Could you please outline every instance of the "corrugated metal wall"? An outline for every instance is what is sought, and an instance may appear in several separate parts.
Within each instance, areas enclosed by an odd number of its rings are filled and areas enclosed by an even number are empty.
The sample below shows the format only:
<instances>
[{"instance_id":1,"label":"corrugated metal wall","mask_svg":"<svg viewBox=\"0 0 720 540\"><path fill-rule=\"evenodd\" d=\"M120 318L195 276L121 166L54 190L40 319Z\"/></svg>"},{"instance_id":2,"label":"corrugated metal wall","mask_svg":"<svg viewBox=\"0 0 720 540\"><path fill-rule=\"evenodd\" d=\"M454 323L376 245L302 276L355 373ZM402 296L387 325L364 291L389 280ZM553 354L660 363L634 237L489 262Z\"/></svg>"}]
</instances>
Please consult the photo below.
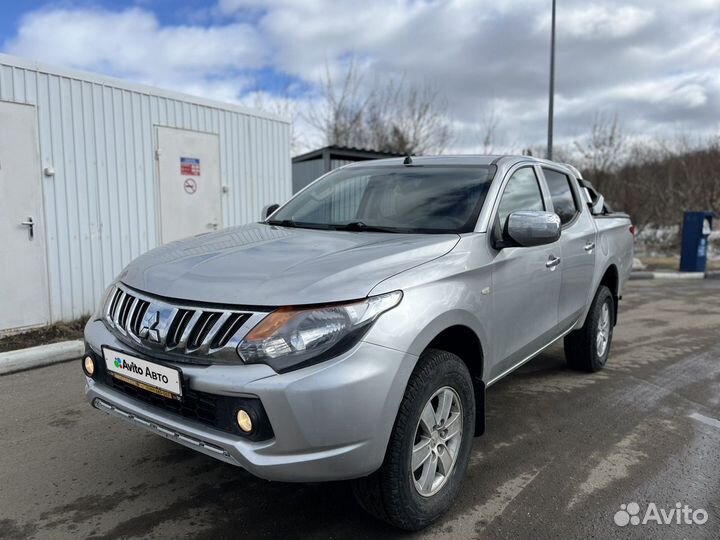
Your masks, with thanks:
<instances>
[{"instance_id":1,"label":"corrugated metal wall","mask_svg":"<svg viewBox=\"0 0 720 540\"><path fill-rule=\"evenodd\" d=\"M313 181L324 174L323 162L322 158L305 161L292 164L292 175L293 193L296 193L308 185Z\"/></svg>"},{"instance_id":2,"label":"corrugated metal wall","mask_svg":"<svg viewBox=\"0 0 720 540\"><path fill-rule=\"evenodd\" d=\"M324 162L321 156L319 158L292 164L292 175L293 193L296 193L305 187L313 181L329 171L325 171L323 166ZM330 162L330 170L335 169L347 164L355 162L352 160L346 160L332 159Z\"/></svg>"},{"instance_id":3,"label":"corrugated metal wall","mask_svg":"<svg viewBox=\"0 0 720 540\"><path fill-rule=\"evenodd\" d=\"M156 215L157 171L155 156L156 125L215 133L219 136L222 183L229 186L229 192L223 196L223 220L225 227L258 220L263 206L272 202L285 202L292 194L289 123L282 119L233 107L99 77L49 68L0 54L0 100L35 105L37 111L39 148L42 167L52 166L56 172L54 177L42 177L46 229L51 319L55 321L79 317L94 310L105 287L133 258L157 245L158 236Z\"/></svg>"},{"instance_id":4,"label":"corrugated metal wall","mask_svg":"<svg viewBox=\"0 0 720 540\"><path fill-rule=\"evenodd\" d=\"M333 159L330 162L331 171L332 170L351 163L355 163L357 161L353 160L349 160Z\"/></svg>"}]
</instances>

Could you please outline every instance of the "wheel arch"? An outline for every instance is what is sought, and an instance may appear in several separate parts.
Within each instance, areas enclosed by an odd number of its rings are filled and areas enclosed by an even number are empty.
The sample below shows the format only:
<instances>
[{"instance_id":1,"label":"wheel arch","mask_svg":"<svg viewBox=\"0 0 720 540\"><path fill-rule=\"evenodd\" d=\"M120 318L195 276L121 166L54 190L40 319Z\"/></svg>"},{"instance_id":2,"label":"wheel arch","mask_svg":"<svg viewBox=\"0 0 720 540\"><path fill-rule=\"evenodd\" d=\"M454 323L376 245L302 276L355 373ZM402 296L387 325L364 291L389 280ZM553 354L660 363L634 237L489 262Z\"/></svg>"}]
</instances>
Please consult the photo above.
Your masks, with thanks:
<instances>
[{"instance_id":1,"label":"wheel arch","mask_svg":"<svg viewBox=\"0 0 720 540\"><path fill-rule=\"evenodd\" d=\"M467 367L472 379L476 405L475 436L483 435L485 428L485 385L484 381L485 353L482 340L477 331L467 324L457 322L434 329L430 334L424 333L429 338L422 349L423 353L426 349L437 349L452 353L459 357Z\"/></svg>"},{"instance_id":2,"label":"wheel arch","mask_svg":"<svg viewBox=\"0 0 720 540\"><path fill-rule=\"evenodd\" d=\"M610 291L613 298L613 325L615 325L617 321L619 298L619 273L616 264L610 264L606 269L599 283L598 287L605 285Z\"/></svg>"}]
</instances>

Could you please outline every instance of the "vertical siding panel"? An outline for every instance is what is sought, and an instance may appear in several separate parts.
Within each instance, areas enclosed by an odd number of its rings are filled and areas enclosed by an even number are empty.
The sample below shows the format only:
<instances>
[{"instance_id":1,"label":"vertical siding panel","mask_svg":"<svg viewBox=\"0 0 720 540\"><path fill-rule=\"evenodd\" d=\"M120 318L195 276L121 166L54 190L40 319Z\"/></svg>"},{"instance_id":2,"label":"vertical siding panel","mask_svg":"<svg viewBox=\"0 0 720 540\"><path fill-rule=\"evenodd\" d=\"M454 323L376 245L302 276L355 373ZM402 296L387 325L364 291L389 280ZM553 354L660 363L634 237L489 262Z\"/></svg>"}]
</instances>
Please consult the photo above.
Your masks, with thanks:
<instances>
[{"instance_id":1,"label":"vertical siding panel","mask_svg":"<svg viewBox=\"0 0 720 540\"><path fill-rule=\"evenodd\" d=\"M201 131L205 131L200 123L200 114L199 107L193 103L190 107L191 107L191 129Z\"/></svg>"},{"instance_id":2,"label":"vertical siding panel","mask_svg":"<svg viewBox=\"0 0 720 540\"><path fill-rule=\"evenodd\" d=\"M54 132L56 136L53 143L55 154L54 159L61 164L55 179L58 186L56 202L56 210L58 219L59 261L61 273L60 278L63 285L63 305L74 319L77 311L76 305L81 294L81 287L78 285L80 270L72 255L72 244L78 241L78 231L72 227L76 222L76 209L69 198L74 196L73 190L75 175L71 125L72 121L72 115L70 97L70 81L65 77L53 77L54 84L50 87L57 93L57 111L54 115L58 120L58 127Z\"/></svg>"},{"instance_id":3,"label":"vertical siding panel","mask_svg":"<svg viewBox=\"0 0 720 540\"><path fill-rule=\"evenodd\" d=\"M251 204L251 194L249 188L252 182L249 155L249 136L248 132L249 128L247 117L240 114L233 114L236 130L236 144L234 148L237 172L236 177L236 189L240 196L235 200L236 210L236 223L241 224L245 223Z\"/></svg>"},{"instance_id":4,"label":"vertical siding panel","mask_svg":"<svg viewBox=\"0 0 720 540\"><path fill-rule=\"evenodd\" d=\"M144 95L141 99L138 124L140 135L137 142L141 165L142 177L144 181L140 188L142 203L142 211L144 218L142 222L144 227L143 242L141 246L142 251L146 251L155 246L155 232L153 219L154 213L154 198L153 194L154 176L152 171L154 155L152 140L152 124L150 109L150 96Z\"/></svg>"},{"instance_id":5,"label":"vertical siding panel","mask_svg":"<svg viewBox=\"0 0 720 540\"><path fill-rule=\"evenodd\" d=\"M229 124L227 125L229 145L228 154L229 166L231 170L230 183L230 189L234 194L229 205L231 209L232 225L238 225L242 223L241 217L246 201L247 195L244 190L245 180L241 170L244 158L241 146L243 140L241 119L240 115L234 114L226 114L225 117Z\"/></svg>"},{"instance_id":6,"label":"vertical siding panel","mask_svg":"<svg viewBox=\"0 0 720 540\"><path fill-rule=\"evenodd\" d=\"M173 114L172 121L170 125L173 127L177 127L179 128L184 127L184 117L182 104L178 100L173 100L174 113Z\"/></svg>"},{"instance_id":7,"label":"vertical siding panel","mask_svg":"<svg viewBox=\"0 0 720 540\"><path fill-rule=\"evenodd\" d=\"M7 101L14 101L13 72L13 68L9 66L0 65L0 99Z\"/></svg>"},{"instance_id":8,"label":"vertical siding panel","mask_svg":"<svg viewBox=\"0 0 720 540\"><path fill-rule=\"evenodd\" d=\"M227 137L224 131L224 126L222 122L218 128L219 134L219 144L221 176L221 184L230 186L230 171L227 159L228 155L227 146ZM233 196L230 190L227 194L223 194L222 199L222 223L225 227L230 226L234 223L230 211L230 201Z\"/></svg>"},{"instance_id":9,"label":"vertical siding panel","mask_svg":"<svg viewBox=\"0 0 720 540\"><path fill-rule=\"evenodd\" d=\"M241 145L242 153L243 174L241 179L242 193L245 198L243 202L243 211L239 218L239 223L246 223L250 214L250 209L252 205L250 187L255 181L252 154L252 135L251 131L252 127L250 117L246 115L238 115L241 121L242 129L240 132L242 137Z\"/></svg>"},{"instance_id":10,"label":"vertical siding panel","mask_svg":"<svg viewBox=\"0 0 720 540\"><path fill-rule=\"evenodd\" d=\"M100 85L92 83L90 91L90 118L94 159L94 170L91 169L91 174L94 174L94 183L96 187L97 198L95 202L97 209L98 244L99 248L96 254L98 258L96 267L100 273L99 280L101 284L99 288L104 288L113 279L112 251L110 240L109 202L104 119L103 102L103 89ZM100 290L96 288L95 295L100 294Z\"/></svg>"},{"instance_id":11,"label":"vertical siding panel","mask_svg":"<svg viewBox=\"0 0 720 540\"><path fill-rule=\"evenodd\" d=\"M108 166L108 178L110 193L110 219L113 224L111 232L111 244L113 248L113 268L123 267L124 259L123 224L125 220L121 220L122 209L118 157L119 144L117 140L116 119L116 95L118 90L106 86L104 94L106 109L105 113L106 127L106 143Z\"/></svg>"},{"instance_id":12,"label":"vertical siding panel","mask_svg":"<svg viewBox=\"0 0 720 540\"><path fill-rule=\"evenodd\" d=\"M44 178L43 184L44 204L45 217L44 222L46 233L46 248L48 272L48 285L50 293L51 320L56 320L67 316L63 310L60 281L60 273L58 251L59 244L57 215L55 202L57 188L56 177ZM57 121L51 113L53 109L53 101L51 97L51 78L46 74L39 74L37 78L37 86L36 90L38 111L39 137L41 152L41 167L53 165L57 168L53 159L53 138L54 125Z\"/></svg>"},{"instance_id":13,"label":"vertical siding panel","mask_svg":"<svg viewBox=\"0 0 720 540\"><path fill-rule=\"evenodd\" d=\"M140 155L137 150L137 145L141 138L139 127L139 93L127 93L126 108L126 125L128 129L126 136L129 178L128 179L131 188L130 199L134 223L130 226L133 231L133 237L131 257L135 258L144 251L141 247L143 242L142 237L146 232L142 224L144 220L142 199L142 186L145 181L142 175L142 167L139 161Z\"/></svg>"},{"instance_id":14,"label":"vertical siding panel","mask_svg":"<svg viewBox=\"0 0 720 540\"><path fill-rule=\"evenodd\" d=\"M25 88L25 100L27 104L37 105L37 84L38 75L36 72L25 70L21 70Z\"/></svg>"},{"instance_id":15,"label":"vertical siding panel","mask_svg":"<svg viewBox=\"0 0 720 540\"><path fill-rule=\"evenodd\" d=\"M246 116L245 121L247 125L247 151L248 169L249 173L247 178L244 183L244 187L248 195L248 205L244 216L242 216L242 223L246 222L247 216L250 212L256 196L256 191L254 188L259 181L257 166L257 156L255 152L255 148L257 143L257 132L254 119Z\"/></svg>"},{"instance_id":16,"label":"vertical siding panel","mask_svg":"<svg viewBox=\"0 0 720 540\"><path fill-rule=\"evenodd\" d=\"M21 70L16 68L12 68L12 77L13 89L14 101L21 103L27 103L27 100L25 84L25 80L24 76L25 70Z\"/></svg>"},{"instance_id":17,"label":"vertical siding panel","mask_svg":"<svg viewBox=\"0 0 720 540\"><path fill-rule=\"evenodd\" d=\"M53 166L56 172L54 177L41 176L44 214L40 219L46 231L48 279L51 321L81 316L94 309L104 288L133 257L157 245L157 170L154 152L157 124L218 135L221 182L229 188L228 194L221 194L224 226L231 226L257 220L263 204L285 201L291 192L289 144L289 129L287 124L240 111L202 104L179 97L174 99L112 81L63 71L43 71L1 57L0 62L0 99L36 105L39 147L41 166Z\"/></svg>"},{"instance_id":18,"label":"vertical siding panel","mask_svg":"<svg viewBox=\"0 0 720 540\"><path fill-rule=\"evenodd\" d=\"M70 189L68 200L69 204L68 210L74 221L70 223L70 228L77 234L70 246L70 255L73 259L72 272L79 272L78 293L74 308L78 316L88 312L87 306L92 306L92 291L91 242L92 228L89 218L89 206L88 201L89 195L84 147L84 130L82 114L82 83L76 79L70 79L69 84L69 116L68 120L72 147L73 168L72 180L67 184Z\"/></svg>"},{"instance_id":19,"label":"vertical siding panel","mask_svg":"<svg viewBox=\"0 0 720 540\"><path fill-rule=\"evenodd\" d=\"M118 239L120 250L120 264L124 266L130 259L130 230L128 224L130 220L129 215L128 187L127 182L127 171L125 157L125 142L123 121L124 121L122 106L123 95L123 89L112 88L112 107L114 146L112 151L115 168L115 179L117 198L117 207Z\"/></svg>"}]
</instances>

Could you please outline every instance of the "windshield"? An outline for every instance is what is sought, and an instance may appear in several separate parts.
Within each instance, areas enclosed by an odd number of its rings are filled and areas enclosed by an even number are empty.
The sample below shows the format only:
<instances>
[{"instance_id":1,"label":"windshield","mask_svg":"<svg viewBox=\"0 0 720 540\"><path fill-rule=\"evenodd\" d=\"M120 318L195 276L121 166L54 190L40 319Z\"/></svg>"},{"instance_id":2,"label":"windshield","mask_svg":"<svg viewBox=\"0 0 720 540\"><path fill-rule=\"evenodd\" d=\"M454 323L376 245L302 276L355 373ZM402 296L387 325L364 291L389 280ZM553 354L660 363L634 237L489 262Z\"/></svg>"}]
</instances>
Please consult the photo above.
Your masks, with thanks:
<instances>
[{"instance_id":1,"label":"windshield","mask_svg":"<svg viewBox=\"0 0 720 540\"><path fill-rule=\"evenodd\" d=\"M379 232L431 233L459 233L472 232L495 171L495 166L460 167L456 166L389 166L385 167L353 167L332 172L297 195L271 217L268 223L285 226Z\"/></svg>"}]
</instances>

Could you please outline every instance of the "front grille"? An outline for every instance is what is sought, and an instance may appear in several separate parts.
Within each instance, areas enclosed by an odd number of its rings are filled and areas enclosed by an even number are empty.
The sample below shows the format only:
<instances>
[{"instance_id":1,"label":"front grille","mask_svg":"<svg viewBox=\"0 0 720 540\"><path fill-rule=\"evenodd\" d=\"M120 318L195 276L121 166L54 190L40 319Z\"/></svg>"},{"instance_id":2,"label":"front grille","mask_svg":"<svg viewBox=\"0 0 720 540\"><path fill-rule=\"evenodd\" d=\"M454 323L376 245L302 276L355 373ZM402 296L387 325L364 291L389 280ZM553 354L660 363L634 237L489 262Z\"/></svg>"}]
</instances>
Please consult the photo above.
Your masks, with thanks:
<instances>
[{"instance_id":1,"label":"front grille","mask_svg":"<svg viewBox=\"0 0 720 540\"><path fill-rule=\"evenodd\" d=\"M177 400L163 397L137 387L114 377L105 368L103 358L88 350L87 354L92 355L95 360L96 370L94 380L104 384L125 395L159 409L203 424L219 430L241 436L254 441L260 441L269 439L273 437L273 431L266 413L262 404L258 398L248 397L234 397L208 393L194 390L188 387L187 382L183 384L182 400ZM248 435L240 430L234 420L237 412L241 407L253 416L254 431Z\"/></svg>"},{"instance_id":2,"label":"front grille","mask_svg":"<svg viewBox=\"0 0 720 540\"><path fill-rule=\"evenodd\" d=\"M240 359L236 352L236 348L243 336L265 316L267 312L244 311L204 306L186 305L137 292L121 284L117 284L109 295L104 310L106 323L119 339L134 347L138 346L156 354L171 356L180 361L189 361L193 356L203 362L214 362L239 363Z\"/></svg>"}]
</instances>

